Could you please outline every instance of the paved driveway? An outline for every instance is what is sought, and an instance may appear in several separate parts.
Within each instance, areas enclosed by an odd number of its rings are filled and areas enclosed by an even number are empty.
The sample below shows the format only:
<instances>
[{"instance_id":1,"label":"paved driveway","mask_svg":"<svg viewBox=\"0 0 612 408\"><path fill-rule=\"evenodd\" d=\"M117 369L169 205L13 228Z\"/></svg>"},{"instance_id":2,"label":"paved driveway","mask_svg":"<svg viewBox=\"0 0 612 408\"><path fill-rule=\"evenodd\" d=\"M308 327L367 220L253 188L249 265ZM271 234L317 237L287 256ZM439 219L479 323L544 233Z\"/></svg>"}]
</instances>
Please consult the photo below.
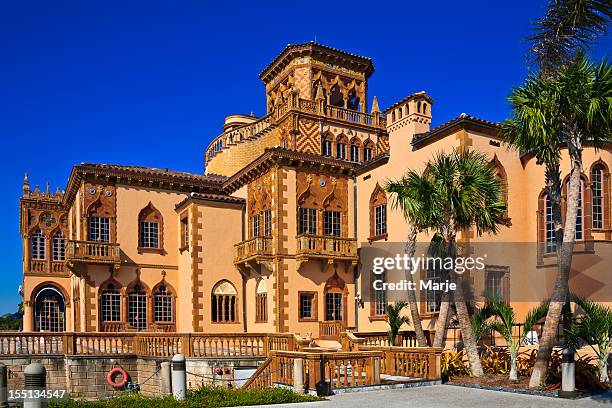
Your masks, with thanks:
<instances>
[{"instance_id":1,"label":"paved driveway","mask_svg":"<svg viewBox=\"0 0 612 408\"><path fill-rule=\"evenodd\" d=\"M276 405L272 407L305 407L316 408L320 407L329 408L357 408L364 407L383 408L404 407L427 408L449 407L456 408L514 408L542 408L551 407L558 408L571 407L575 408L588 407L605 407L612 408L612 393L576 400L566 400L555 398L476 389L447 385L438 385L394 390L348 393L330 397L329 401L296 404Z\"/></svg>"}]
</instances>

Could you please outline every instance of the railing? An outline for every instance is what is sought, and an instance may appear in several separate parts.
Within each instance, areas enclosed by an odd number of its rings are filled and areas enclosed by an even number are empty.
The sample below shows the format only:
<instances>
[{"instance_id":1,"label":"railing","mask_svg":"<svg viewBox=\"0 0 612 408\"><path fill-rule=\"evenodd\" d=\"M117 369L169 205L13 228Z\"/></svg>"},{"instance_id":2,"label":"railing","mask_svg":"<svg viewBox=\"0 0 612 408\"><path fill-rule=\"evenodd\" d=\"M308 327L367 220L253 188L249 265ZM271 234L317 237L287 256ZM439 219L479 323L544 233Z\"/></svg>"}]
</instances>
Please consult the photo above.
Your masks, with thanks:
<instances>
[{"instance_id":1,"label":"railing","mask_svg":"<svg viewBox=\"0 0 612 408\"><path fill-rule=\"evenodd\" d=\"M206 154L207 160L215 156L220 150L216 148L220 140L222 144L221 149L229 145L238 143L254 136L267 129L272 125L271 114L268 114L251 123L226 132L218 136L211 142L206 150Z\"/></svg>"},{"instance_id":2,"label":"railing","mask_svg":"<svg viewBox=\"0 0 612 408\"><path fill-rule=\"evenodd\" d=\"M298 254L301 254L326 257L330 256L334 257L357 258L357 243L355 239L351 238L344 238L329 236L307 235L299 235L297 238L297 250Z\"/></svg>"},{"instance_id":3,"label":"railing","mask_svg":"<svg viewBox=\"0 0 612 408\"><path fill-rule=\"evenodd\" d=\"M346 121L368 125L372 125L374 122L374 115L362 113L362 112L355 111L333 106L326 106L326 116L332 118L341 120Z\"/></svg>"},{"instance_id":4,"label":"railing","mask_svg":"<svg viewBox=\"0 0 612 408\"><path fill-rule=\"evenodd\" d=\"M353 334L361 340L364 346L390 346L387 333L385 332L359 332ZM397 344L394 346L405 347L418 347L416 335L414 331L400 331L397 336L396 339ZM425 330L423 331L430 347L433 343L433 331Z\"/></svg>"},{"instance_id":5,"label":"railing","mask_svg":"<svg viewBox=\"0 0 612 408\"><path fill-rule=\"evenodd\" d=\"M272 256L272 237L264 237L258 236L242 242L235 245L235 253L234 262L241 262L257 256Z\"/></svg>"},{"instance_id":6,"label":"railing","mask_svg":"<svg viewBox=\"0 0 612 408\"><path fill-rule=\"evenodd\" d=\"M43 260L32 260L31 263L31 272L46 272L47 270L47 262Z\"/></svg>"},{"instance_id":7,"label":"railing","mask_svg":"<svg viewBox=\"0 0 612 408\"><path fill-rule=\"evenodd\" d=\"M84 262L111 263L120 263L120 251L119 244L115 243L96 242L88 241L72 241L68 241L67 252L67 260L75 262L79 261Z\"/></svg>"},{"instance_id":8,"label":"railing","mask_svg":"<svg viewBox=\"0 0 612 408\"><path fill-rule=\"evenodd\" d=\"M440 379L440 357L443 349L430 347L423 348L362 346L360 350L378 351L383 353L381 364L381 373L394 376L413 377L435 380Z\"/></svg>"},{"instance_id":9,"label":"railing","mask_svg":"<svg viewBox=\"0 0 612 408\"><path fill-rule=\"evenodd\" d=\"M271 351L293 351L297 346L296 340L293 334L250 334L246 333L226 334L216 334L198 333L194 334L170 333L119 332L115 333L78 333L0 332L0 355L44 354L91 355L126 354L135 354L156 357L169 357L175 354L181 353L191 357L267 357Z\"/></svg>"},{"instance_id":10,"label":"railing","mask_svg":"<svg viewBox=\"0 0 612 408\"><path fill-rule=\"evenodd\" d=\"M320 353L314 352L279 352L271 352L269 357L242 387L249 389L261 389L279 384L293 386L295 364L298 364L297 370L302 370L305 388L312 390L321 379L321 361L324 365L323 369L325 380L329 382L331 387L337 389L380 384L380 366L382 353L378 351Z\"/></svg>"},{"instance_id":11,"label":"railing","mask_svg":"<svg viewBox=\"0 0 612 408\"><path fill-rule=\"evenodd\" d=\"M336 340L339 338L340 334L343 330L342 322L338 321L319 321L319 337L324 340Z\"/></svg>"}]
</instances>

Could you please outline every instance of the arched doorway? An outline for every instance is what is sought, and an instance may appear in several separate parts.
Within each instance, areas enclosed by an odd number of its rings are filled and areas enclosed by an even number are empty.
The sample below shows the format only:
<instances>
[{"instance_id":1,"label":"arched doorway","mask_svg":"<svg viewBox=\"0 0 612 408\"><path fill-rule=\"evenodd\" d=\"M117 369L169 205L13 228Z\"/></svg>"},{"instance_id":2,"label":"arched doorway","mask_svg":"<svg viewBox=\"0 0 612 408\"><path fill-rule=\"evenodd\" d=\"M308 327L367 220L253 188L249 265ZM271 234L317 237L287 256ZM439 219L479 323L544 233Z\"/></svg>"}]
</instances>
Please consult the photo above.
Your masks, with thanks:
<instances>
[{"instance_id":1,"label":"arched doorway","mask_svg":"<svg viewBox=\"0 0 612 408\"><path fill-rule=\"evenodd\" d=\"M35 330L43 332L61 332L65 331L65 300L63 294L57 289L51 286L47 286L39 290L34 299L35 307Z\"/></svg>"}]
</instances>

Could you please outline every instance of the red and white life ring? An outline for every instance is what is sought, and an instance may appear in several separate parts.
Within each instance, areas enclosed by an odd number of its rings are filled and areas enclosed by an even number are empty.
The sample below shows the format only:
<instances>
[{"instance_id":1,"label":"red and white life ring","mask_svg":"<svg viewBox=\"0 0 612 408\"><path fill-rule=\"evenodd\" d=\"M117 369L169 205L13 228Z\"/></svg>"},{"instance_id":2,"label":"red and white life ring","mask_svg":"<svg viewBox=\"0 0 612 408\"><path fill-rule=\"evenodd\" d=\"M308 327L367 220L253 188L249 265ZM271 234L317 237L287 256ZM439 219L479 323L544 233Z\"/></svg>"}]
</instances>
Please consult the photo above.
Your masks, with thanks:
<instances>
[{"instance_id":1,"label":"red and white life ring","mask_svg":"<svg viewBox=\"0 0 612 408\"><path fill-rule=\"evenodd\" d=\"M123 388L127 384L128 378L127 374L125 370L119 367L116 367L112 369L107 373L106 380L108 384L115 388ZM122 378L122 380L118 382L114 381L117 374L121 374Z\"/></svg>"}]
</instances>

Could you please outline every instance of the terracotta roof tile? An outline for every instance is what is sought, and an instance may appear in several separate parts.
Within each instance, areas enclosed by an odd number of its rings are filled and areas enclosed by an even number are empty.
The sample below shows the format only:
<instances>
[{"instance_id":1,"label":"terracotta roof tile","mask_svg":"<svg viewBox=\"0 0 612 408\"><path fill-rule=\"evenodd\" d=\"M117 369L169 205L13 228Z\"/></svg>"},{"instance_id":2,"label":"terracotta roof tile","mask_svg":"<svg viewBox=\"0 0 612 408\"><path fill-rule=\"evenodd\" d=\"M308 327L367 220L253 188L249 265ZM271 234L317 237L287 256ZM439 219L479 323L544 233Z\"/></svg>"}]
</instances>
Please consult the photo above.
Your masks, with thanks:
<instances>
[{"instance_id":1,"label":"terracotta roof tile","mask_svg":"<svg viewBox=\"0 0 612 408\"><path fill-rule=\"evenodd\" d=\"M181 179L188 179L200 181L204 181L222 183L228 177L214 174L198 174L179 171L175 171L167 169L163 169L141 166L119 165L113 164L81 163L80 168L85 171L89 169L118 171L127 173L131 173L135 175L158 176Z\"/></svg>"},{"instance_id":2,"label":"terracotta roof tile","mask_svg":"<svg viewBox=\"0 0 612 408\"><path fill-rule=\"evenodd\" d=\"M482 119L463 113L457 117L446 122L432 129L428 132L424 133L416 134L413 137L411 144L415 145L425 140L435 136L448 129L456 125L464 123L469 123L487 127L492 128L499 128L500 124L496 122L493 122Z\"/></svg>"}]
</instances>

